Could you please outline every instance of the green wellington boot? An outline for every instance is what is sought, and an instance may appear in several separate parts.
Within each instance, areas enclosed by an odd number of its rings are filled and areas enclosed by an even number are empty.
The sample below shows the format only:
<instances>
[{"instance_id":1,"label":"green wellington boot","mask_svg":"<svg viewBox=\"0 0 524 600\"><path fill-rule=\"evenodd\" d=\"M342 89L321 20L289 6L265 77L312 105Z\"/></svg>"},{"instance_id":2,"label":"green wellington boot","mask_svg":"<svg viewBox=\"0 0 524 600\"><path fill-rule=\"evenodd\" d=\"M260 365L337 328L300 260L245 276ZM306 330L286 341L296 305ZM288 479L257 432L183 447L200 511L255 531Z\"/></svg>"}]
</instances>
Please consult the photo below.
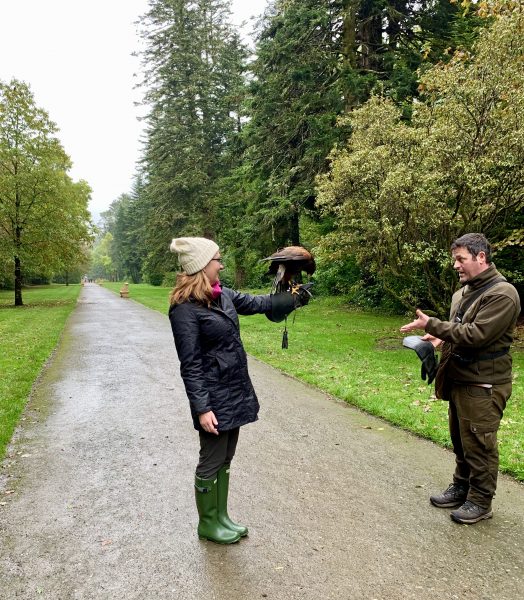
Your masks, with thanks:
<instances>
[{"instance_id":1,"label":"green wellington boot","mask_svg":"<svg viewBox=\"0 0 524 600\"><path fill-rule=\"evenodd\" d=\"M226 527L218 521L217 514L217 479L206 480L195 476L195 498L199 516L198 533L199 538L203 539L207 539L220 544L229 544L237 542L241 537L238 533Z\"/></svg>"},{"instance_id":2,"label":"green wellington boot","mask_svg":"<svg viewBox=\"0 0 524 600\"><path fill-rule=\"evenodd\" d=\"M228 515L227 506L229 486L229 466L223 465L217 475L218 482L217 486L218 512L218 521L227 528L235 532L242 537L247 536L248 532L247 527L233 522Z\"/></svg>"}]
</instances>

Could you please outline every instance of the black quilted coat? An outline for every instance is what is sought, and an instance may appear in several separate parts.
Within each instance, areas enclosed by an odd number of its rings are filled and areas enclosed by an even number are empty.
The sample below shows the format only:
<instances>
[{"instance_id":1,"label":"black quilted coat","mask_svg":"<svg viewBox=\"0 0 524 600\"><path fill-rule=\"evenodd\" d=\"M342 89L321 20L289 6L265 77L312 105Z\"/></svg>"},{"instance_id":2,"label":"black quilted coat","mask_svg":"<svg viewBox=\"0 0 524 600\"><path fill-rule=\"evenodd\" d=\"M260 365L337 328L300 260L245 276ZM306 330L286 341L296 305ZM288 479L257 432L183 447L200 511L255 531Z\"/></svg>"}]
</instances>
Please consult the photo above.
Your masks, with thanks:
<instances>
[{"instance_id":1,"label":"black quilted coat","mask_svg":"<svg viewBox=\"0 0 524 600\"><path fill-rule=\"evenodd\" d=\"M211 309L190 301L170 307L169 315L180 365L180 370L190 404L194 425L197 430L202 430L197 416L212 409L217 419L219 431L226 431L257 420L258 416L259 404L248 373L246 354L241 341L237 314L246 315L265 313L272 308L270 295L254 296L240 293L224 287L221 295Z\"/></svg>"}]
</instances>

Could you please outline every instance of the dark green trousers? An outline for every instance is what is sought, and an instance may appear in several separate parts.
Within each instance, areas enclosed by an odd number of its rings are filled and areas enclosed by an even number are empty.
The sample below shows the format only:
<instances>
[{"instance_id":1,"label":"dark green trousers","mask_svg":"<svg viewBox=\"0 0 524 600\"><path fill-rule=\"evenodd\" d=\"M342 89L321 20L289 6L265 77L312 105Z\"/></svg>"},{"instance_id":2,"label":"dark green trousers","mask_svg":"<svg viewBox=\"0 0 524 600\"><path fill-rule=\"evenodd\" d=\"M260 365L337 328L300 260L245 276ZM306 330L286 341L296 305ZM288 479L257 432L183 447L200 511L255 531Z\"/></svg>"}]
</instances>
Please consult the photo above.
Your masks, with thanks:
<instances>
[{"instance_id":1,"label":"dark green trousers","mask_svg":"<svg viewBox=\"0 0 524 600\"><path fill-rule=\"evenodd\" d=\"M497 433L506 403L511 394L511 382L489 388L467 385L453 385L449 405L449 428L456 460L456 466L453 478L455 482L468 488L468 500L484 508L489 508L496 490L499 460L497 438Z\"/></svg>"}]
</instances>

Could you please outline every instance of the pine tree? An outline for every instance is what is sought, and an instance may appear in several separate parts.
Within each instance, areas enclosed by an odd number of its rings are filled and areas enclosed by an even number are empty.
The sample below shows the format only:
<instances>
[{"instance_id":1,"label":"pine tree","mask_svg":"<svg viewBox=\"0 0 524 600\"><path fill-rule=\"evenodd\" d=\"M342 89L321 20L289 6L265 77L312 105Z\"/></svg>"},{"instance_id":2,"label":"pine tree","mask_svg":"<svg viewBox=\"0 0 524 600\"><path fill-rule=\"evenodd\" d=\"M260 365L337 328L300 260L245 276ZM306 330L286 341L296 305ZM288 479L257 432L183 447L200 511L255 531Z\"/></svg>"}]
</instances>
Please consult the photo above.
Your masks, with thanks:
<instances>
[{"instance_id":1,"label":"pine tree","mask_svg":"<svg viewBox=\"0 0 524 600\"><path fill-rule=\"evenodd\" d=\"M255 194L250 200L249 217L264 225L260 239L266 250L288 244L300 244L299 219L304 210L314 206L314 178L325 168L325 158L340 132L335 126L337 116L343 108L343 99L339 83L337 41L333 36L333 23L330 3L323 0L275 2L275 14L268 14L257 45L257 57L252 67L254 78L251 89L250 121L245 132L247 150L245 158L250 167L245 171L254 183Z\"/></svg>"},{"instance_id":2,"label":"pine tree","mask_svg":"<svg viewBox=\"0 0 524 600\"><path fill-rule=\"evenodd\" d=\"M168 242L174 236L189 234L215 237L219 221L216 185L228 167L228 146L236 134L240 117L239 110L243 84L242 73L246 51L238 35L229 23L229 2L222 0L153 0L149 13L142 19L143 37L147 46L143 53L145 72L145 101L151 108L147 120L144 166L145 189L140 201L146 204L148 255L145 268L152 272L163 268L166 262Z\"/></svg>"}]
</instances>

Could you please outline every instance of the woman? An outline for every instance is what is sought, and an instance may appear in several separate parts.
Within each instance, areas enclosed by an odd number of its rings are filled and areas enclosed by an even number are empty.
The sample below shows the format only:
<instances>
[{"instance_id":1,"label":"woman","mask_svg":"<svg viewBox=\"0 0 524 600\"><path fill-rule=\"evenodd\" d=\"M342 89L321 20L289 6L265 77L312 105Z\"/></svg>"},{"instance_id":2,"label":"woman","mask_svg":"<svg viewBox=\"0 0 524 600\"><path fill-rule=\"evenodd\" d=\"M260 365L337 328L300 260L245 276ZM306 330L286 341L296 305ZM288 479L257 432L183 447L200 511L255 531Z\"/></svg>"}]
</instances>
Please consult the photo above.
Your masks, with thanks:
<instances>
[{"instance_id":1,"label":"woman","mask_svg":"<svg viewBox=\"0 0 524 600\"><path fill-rule=\"evenodd\" d=\"M248 373L246 354L241 341L237 314L247 315L265 312L270 320L280 321L296 307L306 303L307 298L289 294L250 296L221 286L219 276L224 267L218 245L207 238L186 237L172 240L170 250L177 253L182 272L178 274L175 286L171 293L169 315L186 391L190 404L194 425L199 432L200 442L200 454L195 476L195 494L199 516L198 537L225 544L236 542L248 533L247 527L235 523L229 518L227 507L229 480L229 467L235 453L240 427L258 419L259 404Z\"/></svg>"}]
</instances>

